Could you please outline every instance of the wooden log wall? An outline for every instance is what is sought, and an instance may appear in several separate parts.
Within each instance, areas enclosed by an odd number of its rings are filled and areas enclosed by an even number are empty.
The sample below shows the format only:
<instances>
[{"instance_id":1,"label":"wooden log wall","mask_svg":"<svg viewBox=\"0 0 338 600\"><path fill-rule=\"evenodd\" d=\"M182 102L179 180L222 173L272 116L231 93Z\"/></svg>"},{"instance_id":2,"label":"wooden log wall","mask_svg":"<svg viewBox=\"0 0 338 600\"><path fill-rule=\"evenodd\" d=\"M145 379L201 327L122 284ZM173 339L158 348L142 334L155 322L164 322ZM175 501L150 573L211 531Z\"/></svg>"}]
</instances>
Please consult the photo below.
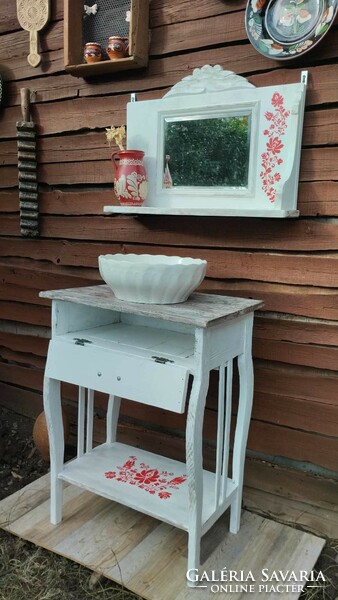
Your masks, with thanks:
<instances>
[{"instance_id":1,"label":"wooden log wall","mask_svg":"<svg viewBox=\"0 0 338 600\"><path fill-rule=\"evenodd\" d=\"M0 403L32 416L40 413L42 381L49 334L50 314L49 302L38 297L38 291L100 283L97 260L100 253L131 252L165 253L204 258L208 261L207 276L201 287L203 291L264 299L265 309L257 315L254 334L255 396L249 443L250 454L324 472L338 471L338 383L337 372L338 268L338 45L337 22L315 50L290 62L278 62L259 55L247 40L244 25L245 0L152 0L150 14L151 39L149 68L88 81L65 74L63 66L63 0L53 0L52 22L41 36L42 66L34 69L27 64L28 34L20 29L13 0L3 0L0 15L0 71L5 79L6 101L0 110L0 202L1 224L0 247ZM257 86L299 81L301 69L309 69L309 77L298 203L302 215L296 220L233 218L103 216L103 205L113 203L111 155L105 140L105 127L125 123L125 108L131 92L137 92L139 100L161 97L178 80L203 64L219 64L246 77ZM33 93L32 115L39 131L39 165L41 236L38 240L20 237L16 135L16 121L20 119L20 90L28 86ZM120 435L123 440L133 437L144 447L159 447L165 453L182 456L183 417L125 401ZM215 426L215 390L212 386L206 411L205 436L212 448ZM64 399L76 402L75 389L64 385ZM98 411L97 436L102 434L102 419ZM105 397L97 396L98 409L105 407Z\"/></svg>"}]
</instances>

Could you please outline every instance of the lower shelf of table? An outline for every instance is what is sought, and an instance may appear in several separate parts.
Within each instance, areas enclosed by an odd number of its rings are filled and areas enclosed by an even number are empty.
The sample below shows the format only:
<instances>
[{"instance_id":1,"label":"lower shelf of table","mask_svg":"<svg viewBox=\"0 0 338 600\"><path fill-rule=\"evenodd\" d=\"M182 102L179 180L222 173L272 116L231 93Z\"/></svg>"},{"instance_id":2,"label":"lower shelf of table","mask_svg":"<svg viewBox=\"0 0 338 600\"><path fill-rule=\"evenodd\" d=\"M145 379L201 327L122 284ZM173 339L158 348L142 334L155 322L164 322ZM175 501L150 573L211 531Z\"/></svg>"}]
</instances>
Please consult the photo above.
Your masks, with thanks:
<instances>
[{"instance_id":1,"label":"lower shelf of table","mask_svg":"<svg viewBox=\"0 0 338 600\"><path fill-rule=\"evenodd\" d=\"M65 464L63 471L59 474L59 478L70 483L120 503L183 529L188 530L189 504L189 499L186 464L164 457L128 445L117 443L105 444L97 447L88 453ZM215 512L215 474L204 469L203 474L204 486L202 520L203 525L216 519L212 518ZM222 512L229 506L236 487L232 480L228 478L226 499L223 505Z\"/></svg>"}]
</instances>

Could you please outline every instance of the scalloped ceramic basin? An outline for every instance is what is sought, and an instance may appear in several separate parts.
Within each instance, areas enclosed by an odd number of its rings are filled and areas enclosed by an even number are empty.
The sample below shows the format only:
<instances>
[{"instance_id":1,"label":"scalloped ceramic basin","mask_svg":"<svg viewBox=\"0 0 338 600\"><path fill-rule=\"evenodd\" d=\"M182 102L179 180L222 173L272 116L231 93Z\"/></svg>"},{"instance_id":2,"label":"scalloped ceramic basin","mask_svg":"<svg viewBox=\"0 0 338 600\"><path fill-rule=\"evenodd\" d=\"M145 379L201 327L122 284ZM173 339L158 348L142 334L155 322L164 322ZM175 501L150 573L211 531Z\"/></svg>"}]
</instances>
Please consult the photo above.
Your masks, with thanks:
<instances>
[{"instance_id":1,"label":"scalloped ceramic basin","mask_svg":"<svg viewBox=\"0 0 338 600\"><path fill-rule=\"evenodd\" d=\"M99 268L102 279L109 285L117 298L123 300L140 303L163 304L171 304L185 302L189 296L201 283L206 273L207 261L201 259L185 258L175 256L136 254L110 254L99 256Z\"/></svg>"}]
</instances>

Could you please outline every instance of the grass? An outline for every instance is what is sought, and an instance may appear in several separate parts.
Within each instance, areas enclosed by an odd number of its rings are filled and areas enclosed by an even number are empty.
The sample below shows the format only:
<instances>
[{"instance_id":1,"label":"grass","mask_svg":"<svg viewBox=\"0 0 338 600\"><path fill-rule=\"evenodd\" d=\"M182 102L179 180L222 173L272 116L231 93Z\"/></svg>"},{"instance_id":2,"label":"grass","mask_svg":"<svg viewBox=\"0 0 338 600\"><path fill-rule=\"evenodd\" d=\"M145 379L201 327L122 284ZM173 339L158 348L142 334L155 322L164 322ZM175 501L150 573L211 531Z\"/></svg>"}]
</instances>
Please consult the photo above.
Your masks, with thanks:
<instances>
[{"instance_id":1,"label":"grass","mask_svg":"<svg viewBox=\"0 0 338 600\"><path fill-rule=\"evenodd\" d=\"M307 587L301 595L299 600L338 600L338 540L329 540L326 544L313 570L318 574L321 570L326 582L319 580L318 584L319 588Z\"/></svg>"},{"instance_id":2,"label":"grass","mask_svg":"<svg viewBox=\"0 0 338 600\"><path fill-rule=\"evenodd\" d=\"M105 578L99 579L89 570L73 562L41 548L35 546L0 530L0 600L142 600L138 597Z\"/></svg>"}]
</instances>

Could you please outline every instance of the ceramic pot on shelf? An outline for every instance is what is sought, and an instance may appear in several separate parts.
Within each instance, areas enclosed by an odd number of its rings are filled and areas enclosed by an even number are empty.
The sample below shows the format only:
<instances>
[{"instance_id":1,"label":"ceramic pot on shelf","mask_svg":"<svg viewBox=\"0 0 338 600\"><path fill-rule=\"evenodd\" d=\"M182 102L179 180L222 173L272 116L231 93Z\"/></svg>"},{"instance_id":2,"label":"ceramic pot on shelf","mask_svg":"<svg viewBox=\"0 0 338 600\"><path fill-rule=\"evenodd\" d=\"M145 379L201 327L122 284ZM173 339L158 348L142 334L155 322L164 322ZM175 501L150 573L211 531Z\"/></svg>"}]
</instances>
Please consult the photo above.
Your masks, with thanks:
<instances>
[{"instance_id":1,"label":"ceramic pot on shelf","mask_svg":"<svg viewBox=\"0 0 338 600\"><path fill-rule=\"evenodd\" d=\"M99 62L102 60L102 49L100 44L95 42L89 42L85 44L84 49L84 57L85 61L89 64Z\"/></svg>"},{"instance_id":2,"label":"ceramic pot on shelf","mask_svg":"<svg viewBox=\"0 0 338 600\"><path fill-rule=\"evenodd\" d=\"M33 440L35 445L40 455L43 460L48 462L50 458L50 451L49 438L46 420L45 412L43 410L38 416L35 421L33 429ZM64 438L65 444L69 437L69 428L70 430L68 415L64 408L62 408L62 418L64 430Z\"/></svg>"},{"instance_id":3,"label":"ceramic pot on shelf","mask_svg":"<svg viewBox=\"0 0 338 600\"><path fill-rule=\"evenodd\" d=\"M114 190L121 205L131 205L129 206L142 205L147 196L148 188L147 174L143 162L144 152L139 150L121 150L113 153L111 157L115 173L114 182Z\"/></svg>"},{"instance_id":4,"label":"ceramic pot on shelf","mask_svg":"<svg viewBox=\"0 0 338 600\"><path fill-rule=\"evenodd\" d=\"M111 60L121 59L128 56L129 43L129 39L127 37L111 36L108 40L108 44L106 50L107 54Z\"/></svg>"}]
</instances>

